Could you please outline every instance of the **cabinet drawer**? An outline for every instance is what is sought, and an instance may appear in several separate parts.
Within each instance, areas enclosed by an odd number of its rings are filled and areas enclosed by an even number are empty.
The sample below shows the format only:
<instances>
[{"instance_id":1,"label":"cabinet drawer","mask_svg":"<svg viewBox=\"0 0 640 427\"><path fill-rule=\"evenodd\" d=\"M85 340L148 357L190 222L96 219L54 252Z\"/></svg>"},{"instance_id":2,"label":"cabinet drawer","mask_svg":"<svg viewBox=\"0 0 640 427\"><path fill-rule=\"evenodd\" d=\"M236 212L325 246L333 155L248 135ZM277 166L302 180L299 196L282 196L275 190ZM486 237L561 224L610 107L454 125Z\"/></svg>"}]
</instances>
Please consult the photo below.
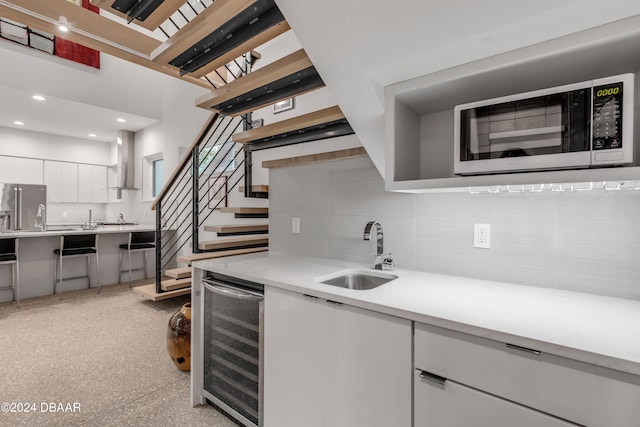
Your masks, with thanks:
<instances>
[{"instance_id":1,"label":"cabinet drawer","mask_svg":"<svg viewBox=\"0 0 640 427\"><path fill-rule=\"evenodd\" d=\"M535 354L509 347L503 343L428 325L415 323L415 367L536 409L583 425L609 427L636 427L640 414L640 377L544 353Z\"/></svg>"},{"instance_id":2,"label":"cabinet drawer","mask_svg":"<svg viewBox=\"0 0 640 427\"><path fill-rule=\"evenodd\" d=\"M414 379L414 427L474 427L481 426L504 427L567 427L576 425L528 408L465 386L449 380L440 385L421 377L421 371L416 369Z\"/></svg>"}]
</instances>

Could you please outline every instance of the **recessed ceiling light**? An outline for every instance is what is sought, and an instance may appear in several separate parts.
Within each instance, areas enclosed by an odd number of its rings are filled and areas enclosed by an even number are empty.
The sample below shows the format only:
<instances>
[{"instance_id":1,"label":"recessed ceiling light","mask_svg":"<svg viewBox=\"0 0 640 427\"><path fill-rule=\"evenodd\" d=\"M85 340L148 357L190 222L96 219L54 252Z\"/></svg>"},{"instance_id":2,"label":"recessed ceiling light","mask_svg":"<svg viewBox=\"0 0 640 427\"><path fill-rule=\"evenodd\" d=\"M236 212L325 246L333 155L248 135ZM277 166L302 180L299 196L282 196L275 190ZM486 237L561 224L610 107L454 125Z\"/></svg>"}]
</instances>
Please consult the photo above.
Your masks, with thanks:
<instances>
[{"instance_id":1,"label":"recessed ceiling light","mask_svg":"<svg viewBox=\"0 0 640 427\"><path fill-rule=\"evenodd\" d=\"M122 123L126 122L126 120L122 118L117 118L117 121Z\"/></svg>"},{"instance_id":2,"label":"recessed ceiling light","mask_svg":"<svg viewBox=\"0 0 640 427\"><path fill-rule=\"evenodd\" d=\"M98 136L94 133L89 133L88 136L91 137L95 137Z\"/></svg>"},{"instance_id":3,"label":"recessed ceiling light","mask_svg":"<svg viewBox=\"0 0 640 427\"><path fill-rule=\"evenodd\" d=\"M43 96L39 95L34 95L31 97L35 100L39 101L43 101L46 99Z\"/></svg>"},{"instance_id":4,"label":"recessed ceiling light","mask_svg":"<svg viewBox=\"0 0 640 427\"><path fill-rule=\"evenodd\" d=\"M20 126L24 125L24 122L18 121L14 121L13 123Z\"/></svg>"}]
</instances>

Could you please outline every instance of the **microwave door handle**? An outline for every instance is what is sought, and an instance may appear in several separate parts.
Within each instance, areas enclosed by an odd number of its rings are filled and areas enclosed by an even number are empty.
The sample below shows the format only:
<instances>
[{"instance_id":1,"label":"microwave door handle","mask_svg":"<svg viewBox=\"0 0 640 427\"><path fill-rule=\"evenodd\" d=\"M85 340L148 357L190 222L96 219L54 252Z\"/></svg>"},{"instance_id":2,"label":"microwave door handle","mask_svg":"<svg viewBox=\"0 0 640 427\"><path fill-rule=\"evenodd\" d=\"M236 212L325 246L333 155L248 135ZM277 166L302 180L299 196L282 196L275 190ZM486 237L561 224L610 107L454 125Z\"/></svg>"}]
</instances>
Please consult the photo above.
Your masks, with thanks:
<instances>
[{"instance_id":1,"label":"microwave door handle","mask_svg":"<svg viewBox=\"0 0 640 427\"><path fill-rule=\"evenodd\" d=\"M203 284L206 288L219 295L233 298L237 299L250 300L254 300L259 301L263 299L262 295L251 292L246 291L236 288L231 287L223 286L209 282L203 282Z\"/></svg>"}]
</instances>

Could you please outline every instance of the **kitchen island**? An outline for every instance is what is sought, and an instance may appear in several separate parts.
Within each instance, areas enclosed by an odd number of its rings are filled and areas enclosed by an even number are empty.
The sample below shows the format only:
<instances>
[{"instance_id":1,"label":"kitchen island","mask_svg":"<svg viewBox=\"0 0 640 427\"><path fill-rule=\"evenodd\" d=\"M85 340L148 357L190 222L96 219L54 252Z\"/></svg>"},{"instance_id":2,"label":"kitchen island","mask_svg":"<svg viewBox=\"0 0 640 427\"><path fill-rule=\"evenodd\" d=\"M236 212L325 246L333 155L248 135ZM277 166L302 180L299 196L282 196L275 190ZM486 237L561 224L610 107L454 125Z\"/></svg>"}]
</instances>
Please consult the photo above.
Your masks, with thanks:
<instances>
[{"instance_id":1,"label":"kitchen island","mask_svg":"<svg viewBox=\"0 0 640 427\"><path fill-rule=\"evenodd\" d=\"M531 425L567 425L563 419L585 425L632 425L638 414L635 402L640 398L640 335L636 332L640 321L640 301L589 294L398 269L392 272L398 278L371 290L352 290L320 283L323 277L348 269L363 269L371 271L371 266L338 260L307 257L272 252L267 254L252 254L194 263L194 279L192 297L194 332L192 363L192 395L194 404L202 403L197 373L202 366L198 356L202 343L197 341L201 333L202 287L197 278L212 272L265 284L265 426L274 425L267 416L277 413L269 408L279 403L268 391L277 389L269 383L281 381L269 367L282 356L294 361L313 340L297 345L293 340L278 353L269 338L280 335L274 328L286 328L288 337L322 336L321 330L308 330L297 336L295 330L313 309L309 298L344 305L413 322L414 350L408 346L399 363L414 360L416 366L406 366L406 392L413 395L414 420L428 418L447 408L459 415L493 413L524 420L525 413L534 417ZM304 404L305 390L299 390L288 398L302 401L282 402L292 408ZM457 387L463 390L441 402L439 393L448 390L455 393ZM440 382L440 389L423 389L428 379ZM270 311L291 310L287 316L271 316ZM307 377L307 372L289 372L288 377ZM456 399L473 405L456 409ZM514 425L502 418L493 425ZM405 408L400 408L401 416L407 416ZM429 407L427 415L419 411ZM475 404L482 408L475 414ZM316 366L308 366L310 373Z\"/></svg>"},{"instance_id":2,"label":"kitchen island","mask_svg":"<svg viewBox=\"0 0 640 427\"><path fill-rule=\"evenodd\" d=\"M100 263L100 282L102 286L121 282L118 277L119 263L119 245L128 242L129 232L142 231L154 231L156 227L148 225L99 226L93 229L85 230L80 226L70 225L47 226L47 231L9 231L0 233L0 238L19 238L19 247L18 252L20 267L20 286L19 291L20 299L31 298L53 294L55 263L54 250L60 248L60 236L86 234L94 233L99 235L98 244ZM64 277L79 276L86 274L86 262L84 257L64 262ZM64 292L87 288L87 278L64 282L59 292ZM9 268L1 268L0 273L0 283L11 283L11 273ZM149 262L148 269L148 277L153 277L155 269L154 257L148 257ZM0 302L6 302L11 300L11 291L3 291L0 295ZM92 287L96 287L94 262L92 259ZM131 263L135 266L142 266L139 256ZM142 272L138 271L133 278L141 278Z\"/></svg>"}]
</instances>

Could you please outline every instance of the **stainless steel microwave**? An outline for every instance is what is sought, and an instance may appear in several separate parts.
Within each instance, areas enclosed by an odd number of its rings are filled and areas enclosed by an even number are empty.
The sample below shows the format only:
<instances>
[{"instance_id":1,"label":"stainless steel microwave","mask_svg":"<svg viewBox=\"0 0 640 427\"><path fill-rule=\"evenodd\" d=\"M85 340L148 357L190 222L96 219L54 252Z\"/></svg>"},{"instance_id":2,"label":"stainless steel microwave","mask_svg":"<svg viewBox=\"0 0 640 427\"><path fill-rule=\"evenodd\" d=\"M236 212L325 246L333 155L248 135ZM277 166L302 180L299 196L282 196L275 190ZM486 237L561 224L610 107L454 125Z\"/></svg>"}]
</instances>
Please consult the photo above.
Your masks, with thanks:
<instances>
[{"instance_id":1,"label":"stainless steel microwave","mask_svg":"<svg viewBox=\"0 0 640 427\"><path fill-rule=\"evenodd\" d=\"M571 169L621 165L633 163L634 74L625 74L460 105L454 107L454 174L465 175L560 169Z\"/></svg>"}]
</instances>

